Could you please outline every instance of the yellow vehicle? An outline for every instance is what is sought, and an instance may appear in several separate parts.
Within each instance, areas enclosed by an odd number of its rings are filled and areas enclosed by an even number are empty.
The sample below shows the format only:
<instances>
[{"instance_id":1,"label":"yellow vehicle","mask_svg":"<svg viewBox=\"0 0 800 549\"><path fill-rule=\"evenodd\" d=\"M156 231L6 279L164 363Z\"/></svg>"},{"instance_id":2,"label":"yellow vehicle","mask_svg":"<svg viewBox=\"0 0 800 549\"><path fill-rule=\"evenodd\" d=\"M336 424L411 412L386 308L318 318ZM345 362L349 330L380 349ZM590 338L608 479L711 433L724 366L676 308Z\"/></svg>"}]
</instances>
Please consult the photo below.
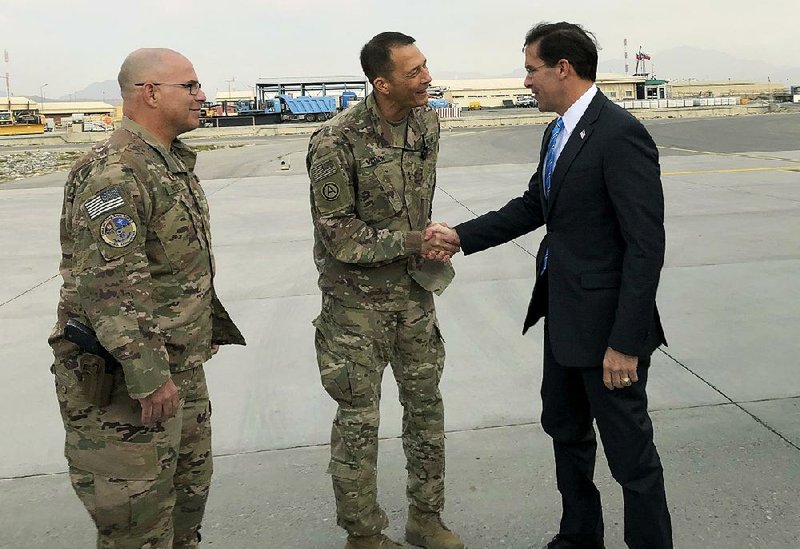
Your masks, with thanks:
<instances>
[{"instance_id":1,"label":"yellow vehicle","mask_svg":"<svg viewBox=\"0 0 800 549\"><path fill-rule=\"evenodd\" d=\"M468 104L468 109L471 110L481 110L481 105L479 101L470 101Z\"/></svg>"},{"instance_id":2,"label":"yellow vehicle","mask_svg":"<svg viewBox=\"0 0 800 549\"><path fill-rule=\"evenodd\" d=\"M11 111L0 111L0 136L15 135L42 134L45 132L45 127L44 120L42 116L32 111L21 111L12 113Z\"/></svg>"}]
</instances>

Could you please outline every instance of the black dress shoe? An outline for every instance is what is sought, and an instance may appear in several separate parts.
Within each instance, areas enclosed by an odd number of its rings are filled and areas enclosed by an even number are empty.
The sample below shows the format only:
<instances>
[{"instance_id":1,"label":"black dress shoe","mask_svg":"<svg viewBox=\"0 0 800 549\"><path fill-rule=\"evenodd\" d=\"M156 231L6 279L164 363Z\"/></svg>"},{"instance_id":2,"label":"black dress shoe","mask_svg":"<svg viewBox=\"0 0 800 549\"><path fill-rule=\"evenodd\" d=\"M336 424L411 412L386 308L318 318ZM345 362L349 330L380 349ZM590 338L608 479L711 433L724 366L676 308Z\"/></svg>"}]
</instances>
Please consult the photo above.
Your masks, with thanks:
<instances>
[{"instance_id":1,"label":"black dress shoe","mask_svg":"<svg viewBox=\"0 0 800 549\"><path fill-rule=\"evenodd\" d=\"M562 534L558 534L551 539L544 549L604 549L604 544L583 544L573 541Z\"/></svg>"}]
</instances>

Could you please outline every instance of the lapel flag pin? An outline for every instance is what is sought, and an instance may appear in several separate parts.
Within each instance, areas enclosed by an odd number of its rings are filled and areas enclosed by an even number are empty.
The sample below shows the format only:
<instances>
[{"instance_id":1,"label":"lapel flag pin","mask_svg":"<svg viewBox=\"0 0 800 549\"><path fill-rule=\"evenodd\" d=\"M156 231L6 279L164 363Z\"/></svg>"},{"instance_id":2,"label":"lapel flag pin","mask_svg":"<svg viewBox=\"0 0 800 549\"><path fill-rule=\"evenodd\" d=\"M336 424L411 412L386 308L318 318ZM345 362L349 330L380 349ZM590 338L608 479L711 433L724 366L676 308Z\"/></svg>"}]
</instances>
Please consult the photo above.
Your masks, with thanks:
<instances>
[{"instance_id":1,"label":"lapel flag pin","mask_svg":"<svg viewBox=\"0 0 800 549\"><path fill-rule=\"evenodd\" d=\"M579 135L582 140L584 139L586 135L586 131L584 130L582 130Z\"/></svg>"}]
</instances>

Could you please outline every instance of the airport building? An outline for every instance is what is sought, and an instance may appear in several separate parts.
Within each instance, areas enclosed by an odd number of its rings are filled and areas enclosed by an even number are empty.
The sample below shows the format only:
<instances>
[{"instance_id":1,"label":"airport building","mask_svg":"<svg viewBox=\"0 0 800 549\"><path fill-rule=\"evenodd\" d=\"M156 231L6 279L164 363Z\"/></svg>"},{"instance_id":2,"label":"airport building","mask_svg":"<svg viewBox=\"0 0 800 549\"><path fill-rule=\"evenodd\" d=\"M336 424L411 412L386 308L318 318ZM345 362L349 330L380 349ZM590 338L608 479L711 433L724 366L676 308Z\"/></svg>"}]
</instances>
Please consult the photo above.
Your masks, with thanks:
<instances>
[{"instance_id":1,"label":"airport building","mask_svg":"<svg viewBox=\"0 0 800 549\"><path fill-rule=\"evenodd\" d=\"M780 84L767 82L741 81L699 81L695 78L685 80L675 80L670 83L671 93L673 98L698 97L711 97L740 96L749 98L782 96L788 93L786 87Z\"/></svg>"},{"instance_id":2,"label":"airport building","mask_svg":"<svg viewBox=\"0 0 800 549\"><path fill-rule=\"evenodd\" d=\"M56 125L63 125L62 120L77 117L101 117L110 116L117 119L117 107L101 101L85 101L83 102L45 102L41 104L41 113L47 118L52 118Z\"/></svg>"},{"instance_id":3,"label":"airport building","mask_svg":"<svg viewBox=\"0 0 800 549\"><path fill-rule=\"evenodd\" d=\"M524 75L515 78L456 80L434 80L432 85L447 89L443 97L450 102L457 104L464 108L471 106L485 108L508 106L513 105L519 96L529 96L531 91L524 87ZM609 73L598 73L596 86L612 100L627 100L651 98L665 98L667 94L667 81L650 81L644 76L632 76Z\"/></svg>"},{"instance_id":4,"label":"airport building","mask_svg":"<svg viewBox=\"0 0 800 549\"><path fill-rule=\"evenodd\" d=\"M598 73L596 83L599 89L612 100L617 101L668 99L738 97L752 99L757 97L791 100L789 89L783 85L766 82L734 81L720 81L702 82L695 79L675 81L611 73ZM459 80L434 80L432 85L445 89L444 98L467 109L471 105L486 108L509 106L515 103L519 97L530 95L530 91L524 87L524 76L514 78Z\"/></svg>"},{"instance_id":5,"label":"airport building","mask_svg":"<svg viewBox=\"0 0 800 549\"><path fill-rule=\"evenodd\" d=\"M41 103L22 96L0 99L0 111L10 111L14 113L30 111L35 111L47 118L53 119L55 125L60 125L63 118L71 119L75 116L83 117L100 116L115 116L117 109L113 105L100 101L62 102L47 102Z\"/></svg>"},{"instance_id":6,"label":"airport building","mask_svg":"<svg viewBox=\"0 0 800 549\"><path fill-rule=\"evenodd\" d=\"M224 101L232 103L235 103L239 101L252 101L255 97L255 91L252 89L248 90L241 90L223 91L215 93L214 102L217 103L221 103Z\"/></svg>"},{"instance_id":7,"label":"airport building","mask_svg":"<svg viewBox=\"0 0 800 549\"><path fill-rule=\"evenodd\" d=\"M606 96L615 101L654 100L733 96L746 98L767 97L781 97L788 94L788 89L776 84L740 81L701 82L695 79L676 81L613 73L597 73L597 86ZM524 87L524 76L510 78L480 79L434 79L431 86L444 90L443 98L452 104L459 105L462 109L473 108L493 108L517 105L520 98L530 97L530 91ZM306 77L302 78L260 78L255 89L218 92L215 96L215 103L246 101L251 101L258 97L261 104L268 98L284 93L292 95L337 95L344 89L351 89L360 96L369 89L363 77L331 77L319 78Z\"/></svg>"}]
</instances>

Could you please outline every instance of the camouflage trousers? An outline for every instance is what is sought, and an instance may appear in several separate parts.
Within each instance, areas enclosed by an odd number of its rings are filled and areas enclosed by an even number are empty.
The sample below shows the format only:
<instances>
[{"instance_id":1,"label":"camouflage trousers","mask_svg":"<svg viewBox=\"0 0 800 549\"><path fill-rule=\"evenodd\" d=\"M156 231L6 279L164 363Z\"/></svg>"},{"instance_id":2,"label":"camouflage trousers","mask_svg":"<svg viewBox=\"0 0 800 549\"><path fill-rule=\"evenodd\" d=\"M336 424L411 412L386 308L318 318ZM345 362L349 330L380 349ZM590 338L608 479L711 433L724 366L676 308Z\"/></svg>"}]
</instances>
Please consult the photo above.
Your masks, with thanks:
<instances>
[{"instance_id":1,"label":"camouflage trousers","mask_svg":"<svg viewBox=\"0 0 800 549\"><path fill-rule=\"evenodd\" d=\"M377 502L377 458L381 380L386 365L390 362L399 390L399 398L403 408L402 441L407 463L407 495L411 504L424 511L440 512L444 504L445 451L443 404L439 388L445 357L443 342L437 325L432 294L419 289L405 311L385 312L347 307L325 296L321 315L313 322L316 328L315 343L322 384L326 391L338 404L331 435L331 456L328 471L332 478L339 525L354 535L372 535L388 527L388 518Z\"/></svg>"},{"instance_id":2,"label":"camouflage trousers","mask_svg":"<svg viewBox=\"0 0 800 549\"><path fill-rule=\"evenodd\" d=\"M172 374L173 381L178 388L181 405L176 416L149 428L141 424L141 404L128 396L121 370L115 375L115 387L110 404L102 408L88 402L82 387L82 377L87 368L102 366L102 360L83 354L74 361L57 361L54 367L56 389L66 434L65 450L72 486L94 521L98 529L97 547L104 549L151 549L194 548L198 546L198 533L206 504L212 472L210 406L203 367Z\"/></svg>"}]
</instances>

